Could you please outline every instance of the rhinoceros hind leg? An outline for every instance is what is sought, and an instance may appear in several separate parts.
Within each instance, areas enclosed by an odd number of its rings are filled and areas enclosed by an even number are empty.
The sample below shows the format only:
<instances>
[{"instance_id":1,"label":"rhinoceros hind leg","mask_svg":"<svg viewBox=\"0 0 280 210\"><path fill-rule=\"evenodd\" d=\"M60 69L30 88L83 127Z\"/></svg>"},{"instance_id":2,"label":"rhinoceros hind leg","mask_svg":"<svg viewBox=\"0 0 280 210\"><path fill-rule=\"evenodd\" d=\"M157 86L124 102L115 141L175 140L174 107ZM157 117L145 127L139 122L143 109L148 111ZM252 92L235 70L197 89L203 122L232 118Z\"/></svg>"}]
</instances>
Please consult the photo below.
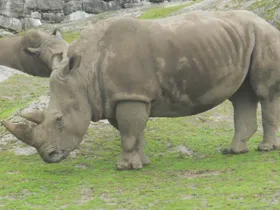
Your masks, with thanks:
<instances>
[{"instance_id":1,"label":"rhinoceros hind leg","mask_svg":"<svg viewBox=\"0 0 280 210\"><path fill-rule=\"evenodd\" d=\"M123 151L121 159L117 162L116 167L119 170L141 169L143 164L144 165L149 163L149 159L144 155L144 131L149 115L149 111L146 104L142 102L131 102L127 101L125 102L121 102L117 104L116 109L116 113L117 125L121 135Z\"/></svg>"},{"instance_id":2,"label":"rhinoceros hind leg","mask_svg":"<svg viewBox=\"0 0 280 210\"><path fill-rule=\"evenodd\" d=\"M247 142L252 135L256 132L257 128L257 123L256 114L258 101L250 85L245 82L242 86L230 99L233 105L234 111L234 136L230 146L222 151L223 154L237 154L244 153L248 152Z\"/></svg>"},{"instance_id":3,"label":"rhinoceros hind leg","mask_svg":"<svg viewBox=\"0 0 280 210\"><path fill-rule=\"evenodd\" d=\"M277 139L277 133L279 117L278 115L279 113L279 101L277 98L263 100L261 100L262 115L263 135L263 141L259 144L258 149L260 151L267 151L275 149L280 149L280 141L278 137Z\"/></svg>"}]
</instances>

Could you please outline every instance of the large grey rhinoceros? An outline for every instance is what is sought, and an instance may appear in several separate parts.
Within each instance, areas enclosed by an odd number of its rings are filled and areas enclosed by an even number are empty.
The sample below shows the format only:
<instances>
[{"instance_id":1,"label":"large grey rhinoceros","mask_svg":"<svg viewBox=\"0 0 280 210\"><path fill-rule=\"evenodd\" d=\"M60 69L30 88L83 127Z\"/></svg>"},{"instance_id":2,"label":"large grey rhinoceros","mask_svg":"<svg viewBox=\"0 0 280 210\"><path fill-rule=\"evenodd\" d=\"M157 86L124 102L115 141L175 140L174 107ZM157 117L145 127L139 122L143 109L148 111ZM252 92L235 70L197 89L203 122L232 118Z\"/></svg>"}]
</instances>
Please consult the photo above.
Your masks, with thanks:
<instances>
[{"instance_id":1,"label":"large grey rhinoceros","mask_svg":"<svg viewBox=\"0 0 280 210\"><path fill-rule=\"evenodd\" d=\"M67 42L62 38L61 34L58 29L55 29L52 34L48 34L42 31L35 30L31 30L27 32L22 36L18 36L10 38L0 40L0 48L2 49L0 52L0 65L7 66L21 71L31 75L45 77L49 77L53 69L62 59L63 52L67 52L69 46Z\"/></svg>"},{"instance_id":2,"label":"large grey rhinoceros","mask_svg":"<svg viewBox=\"0 0 280 210\"><path fill-rule=\"evenodd\" d=\"M75 149L82 140L91 121L97 121L101 119L108 119L111 124L120 131L122 142L123 151L121 159L116 164L117 169L138 169L151 161L144 154L144 130L149 117L176 117L194 115L208 110L228 99L232 102L234 109L234 120L235 132L231 145L226 151L230 153L241 153L249 151L245 142L255 133L257 126L256 113L258 101L262 104L263 140L259 146L259 150L271 150L280 147L280 143L276 136L278 116L278 97L280 93L280 32L267 22L250 12L241 10L225 12L206 12L198 11L158 20L151 21L128 18L116 18L105 20L94 25L83 32L78 40L71 44L68 54L52 74L50 78L50 101L44 113L31 113L21 114L25 118L38 124L33 126L29 124L14 124L6 120L2 122L5 127L19 139L36 148L44 161L49 163L58 162L67 157L70 152Z\"/></svg>"}]
</instances>

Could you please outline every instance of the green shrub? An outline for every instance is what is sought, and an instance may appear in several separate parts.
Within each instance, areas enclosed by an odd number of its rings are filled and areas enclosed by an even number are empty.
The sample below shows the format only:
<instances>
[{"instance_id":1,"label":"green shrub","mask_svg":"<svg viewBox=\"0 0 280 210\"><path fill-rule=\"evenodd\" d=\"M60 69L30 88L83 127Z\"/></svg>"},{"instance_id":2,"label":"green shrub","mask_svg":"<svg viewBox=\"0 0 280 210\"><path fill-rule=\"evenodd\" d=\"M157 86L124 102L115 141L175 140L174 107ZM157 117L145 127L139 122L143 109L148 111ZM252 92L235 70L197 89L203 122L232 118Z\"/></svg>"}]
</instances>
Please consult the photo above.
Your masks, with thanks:
<instances>
[{"instance_id":1,"label":"green shrub","mask_svg":"<svg viewBox=\"0 0 280 210\"><path fill-rule=\"evenodd\" d=\"M163 0L149 0L149 2L154 3L161 3L165 1Z\"/></svg>"},{"instance_id":2,"label":"green shrub","mask_svg":"<svg viewBox=\"0 0 280 210\"><path fill-rule=\"evenodd\" d=\"M280 6L280 4L279 0L266 0L262 1L257 1L252 4L249 8L249 10L256 12L258 14L259 12L257 11L261 11L262 14L263 12L263 18L265 18L267 20L273 20L275 13Z\"/></svg>"},{"instance_id":3,"label":"green shrub","mask_svg":"<svg viewBox=\"0 0 280 210\"><path fill-rule=\"evenodd\" d=\"M165 7L153 8L148 10L139 17L141 19L153 19L166 17L170 15L170 14L174 12L182 9L191 4L189 3L187 4L186 4L174 6L163 8Z\"/></svg>"}]
</instances>

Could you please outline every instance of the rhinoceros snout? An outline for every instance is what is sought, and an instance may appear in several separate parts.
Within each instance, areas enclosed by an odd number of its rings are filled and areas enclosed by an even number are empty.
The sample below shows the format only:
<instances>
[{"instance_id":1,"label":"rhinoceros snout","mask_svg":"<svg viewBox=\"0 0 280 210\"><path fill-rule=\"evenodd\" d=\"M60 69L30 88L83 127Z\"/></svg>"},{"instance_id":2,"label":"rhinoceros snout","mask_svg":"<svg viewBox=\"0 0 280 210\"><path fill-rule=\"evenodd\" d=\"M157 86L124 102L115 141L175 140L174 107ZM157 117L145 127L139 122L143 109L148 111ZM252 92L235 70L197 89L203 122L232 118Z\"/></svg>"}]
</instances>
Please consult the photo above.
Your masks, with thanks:
<instances>
[{"instance_id":1,"label":"rhinoceros snout","mask_svg":"<svg viewBox=\"0 0 280 210\"><path fill-rule=\"evenodd\" d=\"M52 150L50 151L44 152L40 152L40 154L43 160L47 163L57 163L64 159L68 156L68 152L61 150Z\"/></svg>"}]
</instances>

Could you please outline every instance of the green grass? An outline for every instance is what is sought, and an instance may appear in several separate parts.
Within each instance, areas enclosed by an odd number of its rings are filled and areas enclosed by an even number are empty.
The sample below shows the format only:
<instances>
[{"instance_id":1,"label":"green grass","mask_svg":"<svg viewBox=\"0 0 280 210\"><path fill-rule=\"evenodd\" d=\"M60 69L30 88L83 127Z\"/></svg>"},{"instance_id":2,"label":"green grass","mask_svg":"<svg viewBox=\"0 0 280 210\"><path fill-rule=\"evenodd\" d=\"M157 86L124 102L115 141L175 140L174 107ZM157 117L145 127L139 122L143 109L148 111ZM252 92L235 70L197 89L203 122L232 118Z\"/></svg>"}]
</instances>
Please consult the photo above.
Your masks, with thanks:
<instances>
[{"instance_id":1,"label":"green grass","mask_svg":"<svg viewBox=\"0 0 280 210\"><path fill-rule=\"evenodd\" d=\"M37 98L48 91L48 78L35 77L31 76L27 77L22 75L14 75L8 80L1 82L0 83L0 119L6 118L14 112L21 108L25 107L31 101Z\"/></svg>"},{"instance_id":2,"label":"green grass","mask_svg":"<svg viewBox=\"0 0 280 210\"><path fill-rule=\"evenodd\" d=\"M280 7L280 2L277 0L261 0L263 1L257 0L259 1L255 1L249 8L249 10L259 10L261 9L265 14L264 13L264 18L267 20L272 20L274 17L275 13Z\"/></svg>"},{"instance_id":3,"label":"green grass","mask_svg":"<svg viewBox=\"0 0 280 210\"><path fill-rule=\"evenodd\" d=\"M278 174L280 170L279 159L279 152L275 151L264 153L254 151L261 139L260 129L249 143L250 152L242 155L223 156L219 151L221 147L225 147L230 143L233 132L232 119L232 109L230 103L226 102L210 111L196 116L172 119L158 118L149 121L146 130L147 147L145 152L152 159L152 164L138 171L116 171L114 167L121 151L119 133L108 124L98 123L89 128L84 140L76 154L57 164L47 164L42 161L37 153L32 155L14 155L14 148L27 148L27 146L14 139L0 145L0 209L114 209L237 209L279 209L280 178ZM7 110L1 113L1 120L14 111L47 90L47 84L44 79L32 77L25 77L19 75L11 78L0 87L2 95L13 100L1 100L1 110ZM179 146L185 146L195 153L190 156L178 151ZM4 137L8 132L0 125L0 136Z\"/></svg>"},{"instance_id":4,"label":"green grass","mask_svg":"<svg viewBox=\"0 0 280 210\"><path fill-rule=\"evenodd\" d=\"M62 35L65 41L67 41L69 43L73 42L75 40L80 36L80 32L64 32Z\"/></svg>"},{"instance_id":5,"label":"green grass","mask_svg":"<svg viewBox=\"0 0 280 210\"><path fill-rule=\"evenodd\" d=\"M142 19L150 19L163 18L168 16L172 13L176 11L180 10L197 2L199 1L195 1L193 2L192 2L180 5L173 6L167 7L161 7L153 8L149 9L145 12L138 18Z\"/></svg>"}]
</instances>

